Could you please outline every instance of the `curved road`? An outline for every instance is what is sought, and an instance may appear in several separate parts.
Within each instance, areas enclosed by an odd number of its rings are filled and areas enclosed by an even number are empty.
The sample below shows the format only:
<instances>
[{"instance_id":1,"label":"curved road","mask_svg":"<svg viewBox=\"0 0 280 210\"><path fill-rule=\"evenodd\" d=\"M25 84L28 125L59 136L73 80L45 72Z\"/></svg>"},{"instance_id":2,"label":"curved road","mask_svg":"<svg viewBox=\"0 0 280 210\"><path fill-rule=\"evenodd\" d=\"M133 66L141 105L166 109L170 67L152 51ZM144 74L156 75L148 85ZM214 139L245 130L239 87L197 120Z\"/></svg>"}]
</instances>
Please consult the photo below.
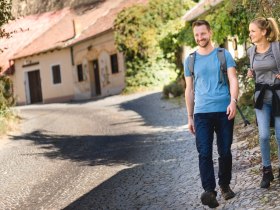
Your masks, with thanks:
<instances>
[{"instance_id":1,"label":"curved road","mask_svg":"<svg viewBox=\"0 0 280 210\"><path fill-rule=\"evenodd\" d=\"M9 140L2 142L0 148L0 209L36 210L41 209L53 210L62 209L68 210L123 209L206 209L201 205L199 197L202 191L198 169L197 155L194 138L186 130L186 117L185 106L161 100L161 94L157 92L152 92L123 96L114 96L94 101L86 101L78 103L67 103L23 106L17 108L22 119L19 134L9 135ZM235 156L234 171L232 185L237 194L236 198L225 202L218 191L218 197L220 204L219 209L248 209L261 206L265 209L275 209L278 201L279 184L273 185L271 193L264 199L264 191L259 190L258 186L259 176L248 173L248 165L240 152L235 152ZM217 165L216 153L214 161ZM275 201L273 206L269 200Z\"/></svg>"},{"instance_id":2,"label":"curved road","mask_svg":"<svg viewBox=\"0 0 280 210\"><path fill-rule=\"evenodd\" d=\"M27 106L18 108L22 121L20 135L11 135L8 143L1 147L0 154L1 174L0 181L1 185L0 194L0 209L119 209L152 208L156 209L184 207L192 205L196 191L187 192L186 186L195 184L200 180L196 168L187 166L197 165L196 160L194 141L185 141L188 136L184 127L186 123L185 118L182 114L182 107L160 100L161 94L154 92L124 96L115 96L95 101L87 101L80 103L36 105ZM190 170L194 171L189 177L185 176ZM176 171L179 166L180 172ZM185 195L190 193L191 197Z\"/></svg>"}]
</instances>

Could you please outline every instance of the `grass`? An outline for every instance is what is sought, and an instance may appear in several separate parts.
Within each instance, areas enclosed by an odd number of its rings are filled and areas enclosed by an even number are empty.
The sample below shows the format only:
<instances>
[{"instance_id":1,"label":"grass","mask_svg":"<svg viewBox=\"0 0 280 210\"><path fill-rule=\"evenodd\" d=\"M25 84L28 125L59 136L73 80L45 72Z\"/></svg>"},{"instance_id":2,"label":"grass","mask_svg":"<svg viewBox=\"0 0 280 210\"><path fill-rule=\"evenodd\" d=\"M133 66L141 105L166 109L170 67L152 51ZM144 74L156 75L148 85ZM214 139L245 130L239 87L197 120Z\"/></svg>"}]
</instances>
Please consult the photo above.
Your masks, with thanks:
<instances>
[{"instance_id":1,"label":"grass","mask_svg":"<svg viewBox=\"0 0 280 210\"><path fill-rule=\"evenodd\" d=\"M19 122L19 118L18 116L13 110L9 109L1 112L0 113L0 136L3 136L12 131L13 131L17 130Z\"/></svg>"},{"instance_id":2,"label":"grass","mask_svg":"<svg viewBox=\"0 0 280 210\"><path fill-rule=\"evenodd\" d=\"M186 106L185 102L185 98L181 96L182 97L176 97L170 98L166 99L168 98L163 98L163 100L168 100L169 102L174 104L180 107L181 108Z\"/></svg>"},{"instance_id":3,"label":"grass","mask_svg":"<svg viewBox=\"0 0 280 210\"><path fill-rule=\"evenodd\" d=\"M127 87L123 90L121 94L123 95L127 95L131 94L144 92L151 91L162 91L162 86L156 86L154 87Z\"/></svg>"}]
</instances>

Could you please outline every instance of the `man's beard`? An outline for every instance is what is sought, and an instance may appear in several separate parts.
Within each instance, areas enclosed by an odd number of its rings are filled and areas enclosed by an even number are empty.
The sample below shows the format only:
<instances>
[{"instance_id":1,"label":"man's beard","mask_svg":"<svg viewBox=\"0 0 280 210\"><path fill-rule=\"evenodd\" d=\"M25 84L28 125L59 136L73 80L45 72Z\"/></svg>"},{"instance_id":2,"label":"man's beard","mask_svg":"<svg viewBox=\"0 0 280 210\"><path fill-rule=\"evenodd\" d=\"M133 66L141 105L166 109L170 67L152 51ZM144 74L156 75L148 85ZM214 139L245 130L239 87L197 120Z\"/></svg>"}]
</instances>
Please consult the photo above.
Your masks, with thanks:
<instances>
[{"instance_id":1,"label":"man's beard","mask_svg":"<svg viewBox=\"0 0 280 210\"><path fill-rule=\"evenodd\" d=\"M198 42L197 41L198 46L203 47L201 48L206 48L210 42L209 38L208 40L204 39L205 40L202 40ZM201 41L205 42L203 43L205 44L201 44Z\"/></svg>"}]
</instances>

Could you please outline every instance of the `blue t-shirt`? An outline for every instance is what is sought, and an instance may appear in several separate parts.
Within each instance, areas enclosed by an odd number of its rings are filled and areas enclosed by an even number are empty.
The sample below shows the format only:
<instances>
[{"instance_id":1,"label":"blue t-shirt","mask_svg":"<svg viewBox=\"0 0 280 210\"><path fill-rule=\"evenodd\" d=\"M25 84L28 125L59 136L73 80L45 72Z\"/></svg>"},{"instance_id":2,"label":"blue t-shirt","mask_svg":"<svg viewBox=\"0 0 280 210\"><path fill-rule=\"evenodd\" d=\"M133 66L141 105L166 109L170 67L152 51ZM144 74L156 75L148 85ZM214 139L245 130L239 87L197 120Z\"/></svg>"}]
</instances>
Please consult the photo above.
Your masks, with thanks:
<instances>
[{"instance_id":1,"label":"blue t-shirt","mask_svg":"<svg viewBox=\"0 0 280 210\"><path fill-rule=\"evenodd\" d=\"M207 55L201 55L196 52L194 68L194 76L195 80L194 82L195 98L194 113L200 113L221 112L225 112L230 102L230 96L228 87L224 84L219 82L220 66L220 62L217 55L218 51L216 47L212 52ZM230 53L225 49L225 53L227 68L235 67L236 65ZM186 57L184 64L184 72L186 77L190 77L191 75L188 65L189 57Z\"/></svg>"}]
</instances>

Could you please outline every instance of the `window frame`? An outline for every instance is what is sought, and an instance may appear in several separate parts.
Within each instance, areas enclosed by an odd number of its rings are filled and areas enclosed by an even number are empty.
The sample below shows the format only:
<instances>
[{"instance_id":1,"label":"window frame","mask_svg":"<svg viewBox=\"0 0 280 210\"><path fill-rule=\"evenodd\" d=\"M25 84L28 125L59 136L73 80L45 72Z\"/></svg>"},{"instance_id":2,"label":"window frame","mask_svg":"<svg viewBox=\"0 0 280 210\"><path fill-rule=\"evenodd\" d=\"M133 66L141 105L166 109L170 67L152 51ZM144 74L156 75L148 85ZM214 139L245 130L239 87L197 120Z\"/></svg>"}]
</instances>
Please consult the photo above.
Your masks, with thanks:
<instances>
[{"instance_id":1,"label":"window frame","mask_svg":"<svg viewBox=\"0 0 280 210\"><path fill-rule=\"evenodd\" d=\"M51 66L51 70L52 80L52 84L54 85L58 85L62 84L62 80L61 65L59 64L54 64L52 65ZM58 78L55 78L55 74L54 73L55 67L59 67L59 79L58 77L59 81L56 82L55 80Z\"/></svg>"},{"instance_id":2,"label":"window frame","mask_svg":"<svg viewBox=\"0 0 280 210\"><path fill-rule=\"evenodd\" d=\"M84 75L83 64L78 64L76 67L77 76L78 82L82 82L85 81ZM80 67L82 68L79 68Z\"/></svg>"},{"instance_id":3,"label":"window frame","mask_svg":"<svg viewBox=\"0 0 280 210\"><path fill-rule=\"evenodd\" d=\"M111 72L112 74L116 74L120 72L119 67L118 54L116 53L110 55ZM116 60L113 60L114 59Z\"/></svg>"}]
</instances>

